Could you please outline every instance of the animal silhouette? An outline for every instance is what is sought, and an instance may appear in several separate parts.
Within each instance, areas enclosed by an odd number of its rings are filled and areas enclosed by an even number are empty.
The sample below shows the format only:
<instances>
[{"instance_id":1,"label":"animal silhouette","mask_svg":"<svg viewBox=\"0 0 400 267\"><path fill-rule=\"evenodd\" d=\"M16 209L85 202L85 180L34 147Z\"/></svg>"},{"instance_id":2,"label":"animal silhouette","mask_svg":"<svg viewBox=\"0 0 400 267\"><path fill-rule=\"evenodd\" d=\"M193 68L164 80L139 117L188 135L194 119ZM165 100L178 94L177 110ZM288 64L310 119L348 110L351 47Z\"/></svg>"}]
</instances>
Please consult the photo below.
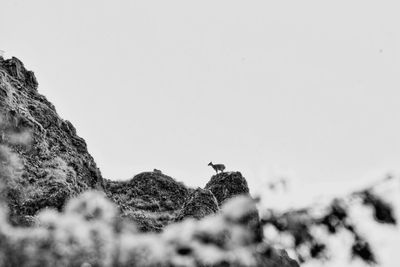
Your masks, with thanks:
<instances>
[{"instance_id":1,"label":"animal silhouette","mask_svg":"<svg viewBox=\"0 0 400 267\"><path fill-rule=\"evenodd\" d=\"M225 169L225 165L223 164L214 164L211 162L207 165L210 166L216 171L217 175L219 170L222 174L223 173Z\"/></svg>"}]
</instances>

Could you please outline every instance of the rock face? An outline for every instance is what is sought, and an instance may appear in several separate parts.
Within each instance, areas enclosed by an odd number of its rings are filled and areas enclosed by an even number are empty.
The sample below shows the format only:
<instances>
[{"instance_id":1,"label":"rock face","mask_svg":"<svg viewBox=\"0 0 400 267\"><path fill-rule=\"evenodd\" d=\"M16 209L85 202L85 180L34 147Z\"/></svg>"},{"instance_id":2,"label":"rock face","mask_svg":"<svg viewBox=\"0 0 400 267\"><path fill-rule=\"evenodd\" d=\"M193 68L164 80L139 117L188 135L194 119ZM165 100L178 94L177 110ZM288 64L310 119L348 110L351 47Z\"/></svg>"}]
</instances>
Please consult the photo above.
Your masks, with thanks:
<instances>
[{"instance_id":1,"label":"rock face","mask_svg":"<svg viewBox=\"0 0 400 267\"><path fill-rule=\"evenodd\" d=\"M217 201L215 197L211 191L199 188L198 188L193 192L191 193L183 207L180 211L176 218L176 221L180 221L184 219L189 217L191 218L200 219L212 214L214 214L219 210Z\"/></svg>"},{"instance_id":2,"label":"rock face","mask_svg":"<svg viewBox=\"0 0 400 267\"><path fill-rule=\"evenodd\" d=\"M45 207L54 207L60 209L67 198L74 196L90 188L102 189L103 185L103 179L93 159L88 152L85 141L76 134L76 130L70 122L62 119L58 115L53 105L43 96L37 92L38 84L33 72L26 70L22 62L16 58L5 60L0 56L0 116L3 123L1 130L1 144L6 144L19 158L23 169L19 174L19 184L22 198L18 200L12 200L17 203L11 207L11 211L17 221L19 215L33 215L39 210ZM29 136L29 143L23 150L21 145L13 141L16 137Z\"/></svg>"},{"instance_id":3,"label":"rock face","mask_svg":"<svg viewBox=\"0 0 400 267\"><path fill-rule=\"evenodd\" d=\"M249 190L246 179L242 175L240 172L223 172L212 176L211 180L206 184L205 189L209 190L213 193L217 200L220 207L224 202L224 201L238 195L249 195Z\"/></svg>"}]
</instances>

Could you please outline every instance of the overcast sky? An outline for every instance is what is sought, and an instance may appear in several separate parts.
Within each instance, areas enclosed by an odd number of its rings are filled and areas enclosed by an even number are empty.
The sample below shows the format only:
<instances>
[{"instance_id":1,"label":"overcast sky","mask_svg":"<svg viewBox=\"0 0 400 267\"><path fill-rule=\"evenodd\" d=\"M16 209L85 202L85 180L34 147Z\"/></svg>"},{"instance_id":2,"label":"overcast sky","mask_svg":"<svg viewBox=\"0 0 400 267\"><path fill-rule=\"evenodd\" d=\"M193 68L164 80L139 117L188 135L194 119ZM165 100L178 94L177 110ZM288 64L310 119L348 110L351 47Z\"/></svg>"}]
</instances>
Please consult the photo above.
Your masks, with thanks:
<instances>
[{"instance_id":1,"label":"overcast sky","mask_svg":"<svg viewBox=\"0 0 400 267\"><path fill-rule=\"evenodd\" d=\"M35 72L39 82L39 91L53 103L62 117L71 121L85 140L104 176L111 179L127 179L140 172L156 168L191 185L203 186L213 173L207 162L225 163L228 171L240 170L249 180L260 181L283 171L301 183L305 182L330 184L351 179L361 179L372 171L397 169L400 161L400 21L398 1L319 1L147 1L38 1L2 0L0 10L0 49L5 50L7 57L16 56Z\"/></svg>"}]
</instances>

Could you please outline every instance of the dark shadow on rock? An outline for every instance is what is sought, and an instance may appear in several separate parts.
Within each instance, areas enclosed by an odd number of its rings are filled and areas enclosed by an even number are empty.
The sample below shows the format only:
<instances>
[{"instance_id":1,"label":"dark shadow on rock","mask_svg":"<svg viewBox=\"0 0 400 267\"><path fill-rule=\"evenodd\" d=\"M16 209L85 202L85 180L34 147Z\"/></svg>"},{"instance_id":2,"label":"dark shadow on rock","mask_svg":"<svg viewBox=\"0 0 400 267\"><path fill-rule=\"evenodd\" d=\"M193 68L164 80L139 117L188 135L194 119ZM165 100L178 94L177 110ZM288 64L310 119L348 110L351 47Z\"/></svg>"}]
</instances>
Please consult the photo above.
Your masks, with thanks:
<instances>
[{"instance_id":1,"label":"dark shadow on rock","mask_svg":"<svg viewBox=\"0 0 400 267\"><path fill-rule=\"evenodd\" d=\"M219 210L217 201L215 197L210 190L198 188L189 195L188 199L181 210L176 218L176 221L180 221L184 219L189 217L197 219L200 219L208 215L215 214Z\"/></svg>"}]
</instances>

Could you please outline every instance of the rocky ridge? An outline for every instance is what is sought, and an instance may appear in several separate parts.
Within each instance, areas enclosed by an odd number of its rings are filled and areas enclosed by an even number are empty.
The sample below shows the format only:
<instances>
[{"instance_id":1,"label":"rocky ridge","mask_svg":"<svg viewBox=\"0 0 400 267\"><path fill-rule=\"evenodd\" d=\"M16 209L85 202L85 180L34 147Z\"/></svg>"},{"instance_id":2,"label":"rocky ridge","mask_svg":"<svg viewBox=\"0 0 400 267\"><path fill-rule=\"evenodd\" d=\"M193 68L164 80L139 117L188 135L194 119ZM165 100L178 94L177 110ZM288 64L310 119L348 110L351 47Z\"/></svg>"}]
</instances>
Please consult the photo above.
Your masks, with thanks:
<instances>
[{"instance_id":1,"label":"rocky ridge","mask_svg":"<svg viewBox=\"0 0 400 267\"><path fill-rule=\"evenodd\" d=\"M85 141L79 136L71 123L59 117L53 105L37 91L38 83L32 71L26 70L22 62L14 57L6 60L0 57L0 146L0 176L4 189L2 189L3 198L8 204L11 225L35 227L37 214L45 208L53 208L62 211L66 203L80 194L91 189L103 191L109 200L118 208L121 220L125 222L134 221L141 232L160 232L170 224L190 217L196 220L218 216L221 207L230 208L228 200L240 195L249 196L249 190L245 179L240 172L230 172L214 175L203 189L199 188L195 190L156 170L139 174L127 181L113 181L103 178L88 150ZM251 246L262 243L263 236L258 213L256 208L245 214L241 213L235 218L235 209L231 208L230 216L223 218L223 225L234 225L251 232L250 240L242 246ZM295 262L290 260L287 255L277 250L273 253L268 249L268 253L253 251L258 263L253 266L298 266ZM243 265L224 265L211 265L213 266L241 266Z\"/></svg>"}]
</instances>

